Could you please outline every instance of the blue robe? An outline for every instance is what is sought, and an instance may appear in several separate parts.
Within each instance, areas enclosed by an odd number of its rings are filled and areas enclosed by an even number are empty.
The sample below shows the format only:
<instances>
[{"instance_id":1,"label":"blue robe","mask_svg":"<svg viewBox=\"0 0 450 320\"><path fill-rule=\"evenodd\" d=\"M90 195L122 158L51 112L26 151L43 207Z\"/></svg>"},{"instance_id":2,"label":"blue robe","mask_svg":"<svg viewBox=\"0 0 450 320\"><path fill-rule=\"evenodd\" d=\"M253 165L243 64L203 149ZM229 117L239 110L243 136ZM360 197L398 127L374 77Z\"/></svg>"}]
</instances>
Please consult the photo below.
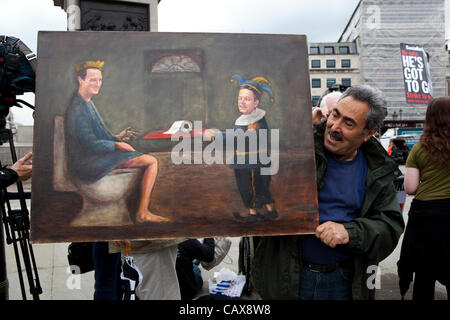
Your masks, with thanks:
<instances>
[{"instance_id":1,"label":"blue robe","mask_svg":"<svg viewBox=\"0 0 450 320\"><path fill-rule=\"evenodd\" d=\"M115 143L119 141L106 127L92 100L87 102L77 94L75 94L67 111L65 117L65 135L68 158L68 168L71 176L86 182L94 182L102 178L119 165L131 159L142 155L142 153L135 151L122 151L115 148Z\"/></svg>"}]
</instances>

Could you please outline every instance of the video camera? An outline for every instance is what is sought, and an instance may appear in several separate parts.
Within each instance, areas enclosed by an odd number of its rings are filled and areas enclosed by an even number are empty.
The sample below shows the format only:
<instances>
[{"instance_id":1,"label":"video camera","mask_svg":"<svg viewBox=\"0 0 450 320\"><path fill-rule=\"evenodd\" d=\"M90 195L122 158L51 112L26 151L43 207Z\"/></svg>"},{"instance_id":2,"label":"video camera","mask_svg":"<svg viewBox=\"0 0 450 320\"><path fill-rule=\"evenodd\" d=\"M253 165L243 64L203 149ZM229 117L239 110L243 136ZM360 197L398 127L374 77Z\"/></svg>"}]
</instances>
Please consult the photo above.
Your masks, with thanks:
<instances>
[{"instance_id":1,"label":"video camera","mask_svg":"<svg viewBox=\"0 0 450 320\"><path fill-rule=\"evenodd\" d=\"M22 107L21 103L33 109L35 108L32 105L22 100L17 99L16 96L24 94L26 92L35 92L35 73L36 55L18 38L1 35L0 38L0 129L4 129L6 124L6 117L9 113L9 108L13 106Z\"/></svg>"}]
</instances>

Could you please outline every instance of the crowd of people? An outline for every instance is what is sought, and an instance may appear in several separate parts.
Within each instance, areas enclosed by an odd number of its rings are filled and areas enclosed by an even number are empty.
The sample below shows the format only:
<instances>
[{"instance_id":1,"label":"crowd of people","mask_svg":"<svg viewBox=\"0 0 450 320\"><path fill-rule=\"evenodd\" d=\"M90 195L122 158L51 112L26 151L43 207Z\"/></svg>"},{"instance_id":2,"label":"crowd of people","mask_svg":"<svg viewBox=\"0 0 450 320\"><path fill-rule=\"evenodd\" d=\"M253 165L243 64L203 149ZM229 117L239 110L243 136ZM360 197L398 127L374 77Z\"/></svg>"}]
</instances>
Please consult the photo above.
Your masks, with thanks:
<instances>
[{"instance_id":1,"label":"crowd of people","mask_svg":"<svg viewBox=\"0 0 450 320\"><path fill-rule=\"evenodd\" d=\"M394 160L374 137L387 115L387 103L382 92L372 86L358 85L350 87L343 92L333 92L323 98L320 105L312 113L318 197L319 223L313 235L299 235L260 237L254 252L252 267L253 286L263 299L343 300L375 299L375 288L367 285L371 269L392 253L405 229L405 225L393 181L403 174ZM449 235L450 211L450 97L432 99L427 108L423 135L407 157L404 178L405 191L413 197L398 265L400 288L403 295L414 277L413 300L430 300L434 298L435 281L439 281L446 286L448 295L450 287L450 240ZM194 299L203 285L200 271L194 260L211 260L214 256L214 239L206 239L202 242L195 239L174 239L169 240L98 242L94 244L95 288L94 299L119 299L119 279L122 250L128 248L144 278L135 290L139 299ZM148 177L144 177L143 186L151 191L153 183L152 172L158 168L153 159L123 146L118 137L111 137L112 145L117 154L115 165L131 167L140 166L149 172ZM85 70L77 75L80 90L86 89L77 95L78 102L73 106L88 110L94 108L90 98L100 90L101 81L94 86L88 79L91 74L101 78L101 67L85 62ZM8 169L1 169L0 174L2 186L31 177L30 153ZM141 201L146 208L142 210L141 219L163 222L165 218L153 215L147 208L148 202L143 194ZM91 93L88 98L83 95L84 91Z\"/></svg>"}]
</instances>

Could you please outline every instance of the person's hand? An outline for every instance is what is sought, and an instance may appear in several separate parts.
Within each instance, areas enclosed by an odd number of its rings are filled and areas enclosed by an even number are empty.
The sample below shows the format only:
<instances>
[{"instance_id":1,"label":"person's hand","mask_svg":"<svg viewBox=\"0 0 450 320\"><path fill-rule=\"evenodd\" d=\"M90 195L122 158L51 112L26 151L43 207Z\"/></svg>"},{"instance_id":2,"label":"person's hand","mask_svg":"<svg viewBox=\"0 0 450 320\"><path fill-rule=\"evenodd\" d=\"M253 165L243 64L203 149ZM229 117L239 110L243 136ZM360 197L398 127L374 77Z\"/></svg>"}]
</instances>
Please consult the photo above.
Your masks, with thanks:
<instances>
[{"instance_id":1,"label":"person's hand","mask_svg":"<svg viewBox=\"0 0 450 320\"><path fill-rule=\"evenodd\" d=\"M323 111L321 108L317 107L312 111L312 120L313 124L319 124L322 119L327 117L327 116Z\"/></svg>"},{"instance_id":2,"label":"person's hand","mask_svg":"<svg viewBox=\"0 0 450 320\"><path fill-rule=\"evenodd\" d=\"M127 142L137 137L137 132L131 129L131 125L130 127L128 127L115 136L118 140L123 142Z\"/></svg>"},{"instance_id":3,"label":"person's hand","mask_svg":"<svg viewBox=\"0 0 450 320\"><path fill-rule=\"evenodd\" d=\"M347 244L349 241L349 236L347 231L343 224L338 223L330 221L327 221L316 228L315 234L317 238L318 238L325 244L334 249L338 244Z\"/></svg>"},{"instance_id":4,"label":"person's hand","mask_svg":"<svg viewBox=\"0 0 450 320\"><path fill-rule=\"evenodd\" d=\"M123 151L135 151L135 150L132 146L125 142L116 142L115 145L116 149Z\"/></svg>"},{"instance_id":5,"label":"person's hand","mask_svg":"<svg viewBox=\"0 0 450 320\"><path fill-rule=\"evenodd\" d=\"M12 166L11 169L15 171L18 175L18 181L24 181L29 179L32 175L32 162L31 158L32 156L32 152L28 152L25 156L16 161ZM29 161L28 165L27 161Z\"/></svg>"}]
</instances>

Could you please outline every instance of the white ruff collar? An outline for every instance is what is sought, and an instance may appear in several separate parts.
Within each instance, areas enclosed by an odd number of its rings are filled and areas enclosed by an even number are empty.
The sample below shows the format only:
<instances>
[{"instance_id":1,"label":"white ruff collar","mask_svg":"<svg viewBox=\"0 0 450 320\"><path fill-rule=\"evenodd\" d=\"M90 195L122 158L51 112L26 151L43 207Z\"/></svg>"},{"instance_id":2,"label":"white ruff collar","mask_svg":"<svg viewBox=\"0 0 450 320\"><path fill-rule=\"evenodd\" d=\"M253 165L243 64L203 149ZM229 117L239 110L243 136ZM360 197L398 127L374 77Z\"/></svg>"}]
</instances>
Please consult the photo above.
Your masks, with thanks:
<instances>
[{"instance_id":1,"label":"white ruff collar","mask_svg":"<svg viewBox=\"0 0 450 320\"><path fill-rule=\"evenodd\" d=\"M235 122L235 125L241 125L241 126L245 125L249 125L258 121L264 117L266 112L264 110L257 108L250 114L246 115L244 114L237 118Z\"/></svg>"}]
</instances>

